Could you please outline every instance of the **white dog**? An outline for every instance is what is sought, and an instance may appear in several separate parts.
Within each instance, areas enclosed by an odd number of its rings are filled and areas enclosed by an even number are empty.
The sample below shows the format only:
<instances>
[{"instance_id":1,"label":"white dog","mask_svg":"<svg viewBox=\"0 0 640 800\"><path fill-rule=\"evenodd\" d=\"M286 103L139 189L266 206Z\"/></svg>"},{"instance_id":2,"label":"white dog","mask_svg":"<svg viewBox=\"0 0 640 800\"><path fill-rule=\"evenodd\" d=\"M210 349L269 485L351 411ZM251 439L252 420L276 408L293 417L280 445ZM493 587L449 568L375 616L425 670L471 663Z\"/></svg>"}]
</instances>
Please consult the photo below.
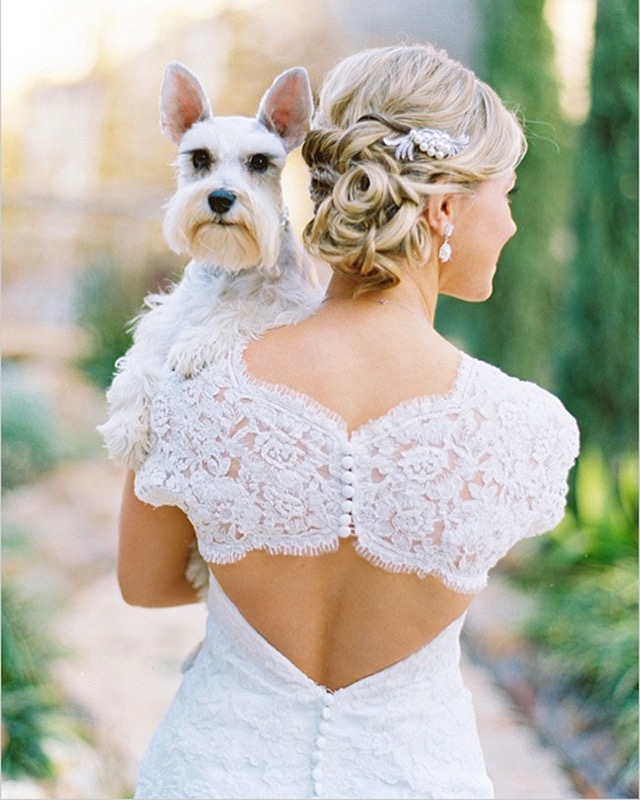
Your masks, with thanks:
<instances>
[{"instance_id":1,"label":"white dog","mask_svg":"<svg viewBox=\"0 0 640 800\"><path fill-rule=\"evenodd\" d=\"M309 128L313 105L307 72L299 67L279 75L261 100L256 118L236 117L213 117L208 99L196 77L182 65L171 62L166 68L161 94L161 128L178 147L178 190L166 209L164 232L171 249L192 257L181 280L169 293L152 295L144 301L148 309L135 322L133 345L117 363L117 371L107 395L109 418L100 428L111 458L134 470L140 467L149 451L151 403L163 370L171 368L187 379L226 353L242 337L256 337L268 329L299 321L318 307L322 294L312 263L306 259L289 226L279 180L287 154L301 144ZM209 570L194 545L186 576L204 599Z\"/></svg>"},{"instance_id":2,"label":"white dog","mask_svg":"<svg viewBox=\"0 0 640 800\"><path fill-rule=\"evenodd\" d=\"M148 309L136 322L133 345L117 364L117 373L107 394L109 419L99 427L111 457L134 470L140 467L148 453L150 441L150 406L163 368L169 367L187 378L222 356L243 336L254 337L273 327L297 322L320 305L321 292L312 263L305 258L289 227L279 179L287 153L302 143L309 127L313 104L307 73L303 68L292 68L278 77L261 100L256 118L212 116L209 102L198 79L181 64L171 63L166 68L161 94L161 129L178 147L178 189L167 209L164 229L166 241L175 252L189 254L192 258L181 281L167 294L150 295L145 302Z\"/></svg>"}]
</instances>

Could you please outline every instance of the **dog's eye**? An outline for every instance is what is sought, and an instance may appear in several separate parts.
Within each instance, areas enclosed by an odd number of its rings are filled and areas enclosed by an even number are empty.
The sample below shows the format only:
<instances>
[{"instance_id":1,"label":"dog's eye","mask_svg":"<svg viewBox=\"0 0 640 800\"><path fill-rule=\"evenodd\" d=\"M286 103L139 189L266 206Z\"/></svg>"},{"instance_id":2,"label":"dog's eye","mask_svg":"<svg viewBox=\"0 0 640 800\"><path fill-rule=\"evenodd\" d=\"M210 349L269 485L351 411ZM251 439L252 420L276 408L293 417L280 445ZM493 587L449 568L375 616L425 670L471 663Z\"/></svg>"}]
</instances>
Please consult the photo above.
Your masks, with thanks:
<instances>
[{"instance_id":1,"label":"dog's eye","mask_svg":"<svg viewBox=\"0 0 640 800\"><path fill-rule=\"evenodd\" d=\"M211 157L207 150L201 149L192 151L191 155L191 159L194 169L198 171L205 171L209 169L211 165Z\"/></svg>"},{"instance_id":2,"label":"dog's eye","mask_svg":"<svg viewBox=\"0 0 640 800\"><path fill-rule=\"evenodd\" d=\"M268 156L261 154L255 154L250 157L247 162L247 165L250 171L254 172L263 173L267 170L270 164Z\"/></svg>"}]
</instances>

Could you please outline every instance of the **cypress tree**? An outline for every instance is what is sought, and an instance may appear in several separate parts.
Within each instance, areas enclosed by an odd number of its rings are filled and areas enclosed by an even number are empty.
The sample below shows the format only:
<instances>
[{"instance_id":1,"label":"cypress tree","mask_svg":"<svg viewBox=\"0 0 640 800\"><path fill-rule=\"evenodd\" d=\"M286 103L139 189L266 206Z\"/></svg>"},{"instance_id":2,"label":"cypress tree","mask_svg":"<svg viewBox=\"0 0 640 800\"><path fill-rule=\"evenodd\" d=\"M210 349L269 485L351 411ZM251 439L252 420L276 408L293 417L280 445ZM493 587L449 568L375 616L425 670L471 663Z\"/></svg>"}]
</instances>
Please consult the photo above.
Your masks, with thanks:
<instances>
[{"instance_id":1,"label":"cypress tree","mask_svg":"<svg viewBox=\"0 0 640 800\"><path fill-rule=\"evenodd\" d=\"M637 320L638 304L637 264L638 242L638 197L637 186L638 164L638 5L628 0L600 0L597 12L591 86L591 110L582 132L577 168L575 210L576 257L572 266L571 287L566 309L568 328L562 353L557 365L561 396L579 420L584 442L597 444L610 454L637 448L638 426L637 368L638 364Z\"/></svg>"}]
</instances>

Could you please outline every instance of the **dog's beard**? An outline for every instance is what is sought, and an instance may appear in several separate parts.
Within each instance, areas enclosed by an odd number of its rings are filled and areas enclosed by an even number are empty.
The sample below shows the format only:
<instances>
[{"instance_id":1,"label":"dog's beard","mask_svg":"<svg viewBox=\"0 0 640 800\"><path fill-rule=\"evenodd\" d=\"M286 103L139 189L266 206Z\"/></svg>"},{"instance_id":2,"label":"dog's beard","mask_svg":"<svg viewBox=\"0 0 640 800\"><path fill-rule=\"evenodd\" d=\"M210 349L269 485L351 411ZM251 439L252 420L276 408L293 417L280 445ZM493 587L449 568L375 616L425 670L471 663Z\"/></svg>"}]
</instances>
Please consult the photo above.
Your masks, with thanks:
<instances>
[{"instance_id":1,"label":"dog's beard","mask_svg":"<svg viewBox=\"0 0 640 800\"><path fill-rule=\"evenodd\" d=\"M192 217L189 204L172 203L169 207L165 221L164 230L167 243L177 253L186 253L196 260L233 272L255 267L276 273L280 246L280 209L272 203L265 207L251 209L246 213L246 206L241 207L245 213L232 212L219 219L210 217Z\"/></svg>"},{"instance_id":2,"label":"dog's beard","mask_svg":"<svg viewBox=\"0 0 640 800\"><path fill-rule=\"evenodd\" d=\"M194 227L189 239L189 252L196 260L223 267L230 272L236 272L260 264L261 256L259 244L251 231L240 224L204 223Z\"/></svg>"}]
</instances>

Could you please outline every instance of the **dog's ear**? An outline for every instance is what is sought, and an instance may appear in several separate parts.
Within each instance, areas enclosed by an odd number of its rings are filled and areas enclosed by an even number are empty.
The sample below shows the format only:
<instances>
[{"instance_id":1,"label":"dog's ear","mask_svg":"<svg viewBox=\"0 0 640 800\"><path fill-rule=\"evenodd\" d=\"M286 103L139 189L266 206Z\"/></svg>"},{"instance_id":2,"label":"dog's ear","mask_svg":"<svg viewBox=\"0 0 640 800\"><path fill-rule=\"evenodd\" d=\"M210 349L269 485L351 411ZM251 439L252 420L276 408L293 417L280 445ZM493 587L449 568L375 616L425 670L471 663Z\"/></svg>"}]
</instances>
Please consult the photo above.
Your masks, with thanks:
<instances>
[{"instance_id":1,"label":"dog's ear","mask_svg":"<svg viewBox=\"0 0 640 800\"><path fill-rule=\"evenodd\" d=\"M288 152L300 145L308 132L313 108L313 102L309 78L305 69L299 67L290 69L278 76L262 98L257 116L258 121L281 138Z\"/></svg>"},{"instance_id":2,"label":"dog's ear","mask_svg":"<svg viewBox=\"0 0 640 800\"><path fill-rule=\"evenodd\" d=\"M177 62L171 62L166 66L160 97L160 108L161 130L173 142L177 145L186 131L192 127L196 122L205 120L211 117L211 108L202 86L196 77L185 67Z\"/></svg>"}]
</instances>

